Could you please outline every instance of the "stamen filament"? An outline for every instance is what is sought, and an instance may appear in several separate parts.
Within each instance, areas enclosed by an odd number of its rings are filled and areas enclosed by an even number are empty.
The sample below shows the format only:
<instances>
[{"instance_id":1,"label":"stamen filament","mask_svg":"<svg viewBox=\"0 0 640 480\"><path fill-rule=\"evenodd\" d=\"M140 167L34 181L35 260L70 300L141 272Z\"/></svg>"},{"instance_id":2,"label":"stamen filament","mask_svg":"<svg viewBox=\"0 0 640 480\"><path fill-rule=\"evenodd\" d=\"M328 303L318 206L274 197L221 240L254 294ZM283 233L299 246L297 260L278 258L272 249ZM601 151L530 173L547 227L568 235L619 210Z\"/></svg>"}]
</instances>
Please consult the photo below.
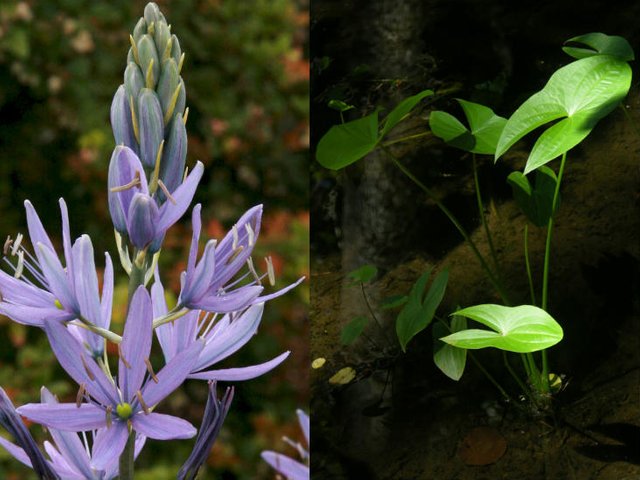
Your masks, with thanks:
<instances>
[{"instance_id":1,"label":"stamen filament","mask_svg":"<svg viewBox=\"0 0 640 480\"><path fill-rule=\"evenodd\" d=\"M18 262L16 270L14 274L14 277L18 279L21 277L23 271L24 265L24 254L22 250L18 252Z\"/></svg>"},{"instance_id":2,"label":"stamen filament","mask_svg":"<svg viewBox=\"0 0 640 480\"><path fill-rule=\"evenodd\" d=\"M168 200L174 205L177 205L177 201L175 199L171 194L166 186L162 180L158 179L158 185L161 189L165 195Z\"/></svg>"},{"instance_id":3,"label":"stamen filament","mask_svg":"<svg viewBox=\"0 0 640 480\"><path fill-rule=\"evenodd\" d=\"M3 248L3 254L5 257L8 253L10 249L13 242L13 241L9 235L8 235L5 241Z\"/></svg>"},{"instance_id":4,"label":"stamen filament","mask_svg":"<svg viewBox=\"0 0 640 480\"><path fill-rule=\"evenodd\" d=\"M139 390L136 392L136 396L139 402L143 409L144 413L148 415L151 412L149 408L144 401L140 390Z\"/></svg>"},{"instance_id":5,"label":"stamen filament","mask_svg":"<svg viewBox=\"0 0 640 480\"><path fill-rule=\"evenodd\" d=\"M131 369L131 366L126 359L123 353L122 348L122 344L118 344L118 355L123 364L127 369Z\"/></svg>"},{"instance_id":6,"label":"stamen filament","mask_svg":"<svg viewBox=\"0 0 640 480\"><path fill-rule=\"evenodd\" d=\"M238 256L242 251L243 251L244 247L243 245L239 245L233 252L232 254L227 261L226 264L227 265L231 264Z\"/></svg>"},{"instance_id":7,"label":"stamen filament","mask_svg":"<svg viewBox=\"0 0 640 480\"><path fill-rule=\"evenodd\" d=\"M110 404L106 409L106 420L107 428L110 428L112 424L112 412L113 408Z\"/></svg>"},{"instance_id":8,"label":"stamen filament","mask_svg":"<svg viewBox=\"0 0 640 480\"><path fill-rule=\"evenodd\" d=\"M86 389L85 384L81 382L76 398L76 404L77 408L80 408Z\"/></svg>"},{"instance_id":9,"label":"stamen filament","mask_svg":"<svg viewBox=\"0 0 640 480\"><path fill-rule=\"evenodd\" d=\"M95 377L93 373L89 369L84 357L84 355L81 355L81 360L84 368L90 380L95 381Z\"/></svg>"},{"instance_id":10,"label":"stamen filament","mask_svg":"<svg viewBox=\"0 0 640 480\"><path fill-rule=\"evenodd\" d=\"M261 279L259 275L257 273L254 266L253 262L252 257L248 257L247 260L247 265L250 272L253 276L255 280L255 282L259 285L261 285Z\"/></svg>"},{"instance_id":11,"label":"stamen filament","mask_svg":"<svg viewBox=\"0 0 640 480\"><path fill-rule=\"evenodd\" d=\"M118 192L125 191L140 185L141 183L140 177L140 173L137 169L134 176L134 177L130 182L124 185L110 188L111 193L112 192Z\"/></svg>"}]
</instances>

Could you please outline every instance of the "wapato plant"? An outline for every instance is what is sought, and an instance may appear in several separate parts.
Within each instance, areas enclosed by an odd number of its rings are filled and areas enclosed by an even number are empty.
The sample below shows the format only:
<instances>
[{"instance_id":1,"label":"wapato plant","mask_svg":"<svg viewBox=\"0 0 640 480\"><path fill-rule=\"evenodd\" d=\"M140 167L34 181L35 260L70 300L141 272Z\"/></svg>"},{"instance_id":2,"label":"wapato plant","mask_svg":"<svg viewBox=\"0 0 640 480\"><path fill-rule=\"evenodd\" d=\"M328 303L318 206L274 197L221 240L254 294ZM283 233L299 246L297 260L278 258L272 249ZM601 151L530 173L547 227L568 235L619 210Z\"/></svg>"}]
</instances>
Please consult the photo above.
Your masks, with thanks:
<instances>
[{"instance_id":1,"label":"wapato plant","mask_svg":"<svg viewBox=\"0 0 640 480\"><path fill-rule=\"evenodd\" d=\"M128 312L122 337L110 330L114 285L114 268L106 253L102 292L99 287L91 238L83 234L72 243L67 206L61 198L63 253L60 257L30 201L25 201L31 250L26 247L21 234L4 244L4 259L13 273L0 272L0 313L20 323L43 328L59 363L80 387L75 403L61 403L43 386L41 402L15 407L0 387L0 422L14 438L16 445L0 437L0 445L44 479L133 479L134 461L148 438L159 440L194 438L198 430L185 419L154 412L156 406L188 378L209 380L209 397L193 451L177 474L177 479L193 479L206 459L232 404L233 387L228 387L220 400L216 394L216 382L247 380L266 373L288 358L288 351L260 365L226 369L211 368L244 346L258 330L265 303L298 285L303 279L272 294L263 294L265 277L272 286L275 281L270 260L265 275L257 274L251 255L259 236L262 205L249 209L222 241L208 240L201 259L197 259L201 229L200 204L192 212L193 235L186 270L181 277L182 288L175 308L168 309L157 263L166 231L187 211L204 170L199 161L189 174L185 170L187 150L185 88L180 72L185 58L178 40L155 3L148 3L133 32L123 84L116 91L111 108L111 121L116 144L108 171L108 201L122 267L129 276ZM39 449L18 415L47 427L55 444L45 443L48 460ZM154 331L164 355L165 365L156 371L149 360ZM118 375L111 374L105 341L118 345Z\"/></svg>"},{"instance_id":2,"label":"wapato plant","mask_svg":"<svg viewBox=\"0 0 640 480\"><path fill-rule=\"evenodd\" d=\"M427 289L429 271L419 278L408 295L393 299L381 308L403 307L396 319L396 332L403 352L411 339L438 317L433 329L435 364L450 378L457 380L463 375L468 351L490 347L521 354L527 382L523 381L504 355L505 366L528 397L544 409L554 389L553 375L549 369L546 350L563 340L563 329L548 313L548 288L551 242L555 215L560 205L560 188L568 152L585 139L599 121L614 110L625 97L630 87L632 74L628 62L634 59L634 52L625 38L597 33L590 33L569 39L563 50L576 60L556 71L541 90L530 97L508 119L498 116L488 107L461 99L457 99L466 117L468 127L450 114L442 111L431 111L429 119L430 130L398 139L384 140L388 133L405 118L422 99L434 95L434 91L426 90L403 100L380 123L378 110L364 117L332 127L318 143L316 158L326 168L338 170L364 158L375 149L382 149L397 167L434 202L449 219L471 249L503 303L469 306L452 313L450 321L434 315L443 297L448 275L444 269ZM529 286L531 305L512 306L501 275L500 264L486 220L478 178L476 155L493 155L496 161L523 137L549 122L555 122L539 136L530 153L523 172L512 172L507 179L513 190L514 200L535 227L547 227L540 299L536 296L528 252L528 224L524 228L524 258ZM412 141L426 136L436 136L451 146L471 154L479 216L486 236L491 260L485 258L461 223L430 189L414 175L400 159L395 157L389 146L401 142ZM366 329L367 318L358 317L344 327L343 338L348 344ZM329 103L342 113L354 107L336 99ZM506 398L510 396L480 364L481 369ZM467 319L480 323L490 329L467 329ZM561 161L557 175L547 164L559 157ZM533 172L536 176L533 184L527 175ZM540 351L539 361L532 355Z\"/></svg>"}]
</instances>

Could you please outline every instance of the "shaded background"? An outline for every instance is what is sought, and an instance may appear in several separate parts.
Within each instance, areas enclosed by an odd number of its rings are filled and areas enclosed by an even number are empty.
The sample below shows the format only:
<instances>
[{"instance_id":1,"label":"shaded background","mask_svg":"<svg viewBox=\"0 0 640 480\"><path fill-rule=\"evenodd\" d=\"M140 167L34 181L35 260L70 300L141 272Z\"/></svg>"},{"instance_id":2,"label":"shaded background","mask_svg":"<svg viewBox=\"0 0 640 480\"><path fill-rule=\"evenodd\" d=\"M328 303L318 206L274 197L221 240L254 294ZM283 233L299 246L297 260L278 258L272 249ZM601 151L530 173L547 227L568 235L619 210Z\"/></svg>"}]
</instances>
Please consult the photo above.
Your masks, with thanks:
<instances>
[{"instance_id":1,"label":"shaded background","mask_svg":"<svg viewBox=\"0 0 640 480\"><path fill-rule=\"evenodd\" d=\"M253 0L247 1L183 0L158 2L187 56L182 72L187 92L189 149L187 165L202 160L206 169L194 202L203 203L203 227L208 237L219 238L248 207L263 202L266 210L254 260L273 255L279 288L308 273L308 71L307 50L308 8L306 0ZM119 268L106 201L107 166L114 143L109 123L111 97L122 80L129 43L127 36L144 10L145 1L34 0L28 1L4 0L0 6L0 235L26 233L23 201L28 198L34 204L53 240L59 242L60 220L57 199L63 195L69 207L73 238L87 232L92 238L96 252L109 251L116 264L116 298L113 329L121 330L126 298L126 274ZM266 448L293 453L281 440L282 435L300 438L294 409L308 405L307 305L309 288L304 284L291 293L268 304L259 335L221 367L239 366L260 363L287 349L294 351L284 365L265 377L238 385L232 409L201 478L273 478L258 454ZM0 318L0 383L18 405L37 400L40 386L45 384L64 401L75 397L76 388L53 359L42 332ZM193 441L149 442L139 461L137 478L172 478L192 447ZM184 269L191 231L188 213L183 222L171 229L165 241L160 267L168 290L179 291L178 274ZM191 381L162 404L161 410L187 417L197 426L206 400L206 383ZM25 469L2 450L0 454L0 479L29 478ZM99 268L104 267L103 256L96 254ZM33 430L44 439L42 429Z\"/></svg>"}]
</instances>

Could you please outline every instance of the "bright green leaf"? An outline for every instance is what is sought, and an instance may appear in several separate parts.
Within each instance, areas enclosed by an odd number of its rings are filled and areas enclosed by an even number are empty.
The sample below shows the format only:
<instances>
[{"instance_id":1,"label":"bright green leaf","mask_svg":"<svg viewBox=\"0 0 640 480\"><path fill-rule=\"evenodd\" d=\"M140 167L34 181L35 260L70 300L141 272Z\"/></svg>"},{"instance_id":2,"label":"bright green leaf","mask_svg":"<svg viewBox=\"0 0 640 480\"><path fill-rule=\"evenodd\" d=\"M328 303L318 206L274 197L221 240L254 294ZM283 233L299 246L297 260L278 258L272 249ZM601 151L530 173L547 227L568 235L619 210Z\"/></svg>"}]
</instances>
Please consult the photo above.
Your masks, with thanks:
<instances>
[{"instance_id":1,"label":"bright green leaf","mask_svg":"<svg viewBox=\"0 0 640 480\"><path fill-rule=\"evenodd\" d=\"M316 158L319 163L326 168L337 170L345 167L364 157L374 149L378 140L378 111L357 120L338 125L334 125L319 141L316 152Z\"/></svg>"},{"instance_id":2,"label":"bright green leaf","mask_svg":"<svg viewBox=\"0 0 640 480\"><path fill-rule=\"evenodd\" d=\"M349 345L355 341L361 334L370 320L366 317L361 316L355 318L350 321L343 327L341 331L340 340L343 345Z\"/></svg>"},{"instance_id":3,"label":"bright green leaf","mask_svg":"<svg viewBox=\"0 0 640 480\"><path fill-rule=\"evenodd\" d=\"M613 56L623 61L629 61L634 60L634 52L627 40L620 36L610 36L599 32L595 32L574 37L566 41L565 44L582 44L590 48L567 46L562 48L565 53L577 59L585 58L591 56L604 54Z\"/></svg>"},{"instance_id":4,"label":"bright green leaf","mask_svg":"<svg viewBox=\"0 0 640 480\"><path fill-rule=\"evenodd\" d=\"M431 131L450 145L463 150L480 154L495 154L496 146L507 120L497 115L489 108L482 105L460 99L457 99L463 110L469 124L469 129L448 113L437 111L432 112L429 120Z\"/></svg>"},{"instance_id":5,"label":"bright green leaf","mask_svg":"<svg viewBox=\"0 0 640 480\"><path fill-rule=\"evenodd\" d=\"M526 134L547 123L564 118L544 132L535 144L524 170L525 174L545 164L569 150L582 141L590 132L599 120L611 112L626 95L629 89L631 80L631 69L627 63L608 55L598 55L578 60L556 71L541 91L533 95L520 106L507 122L499 140L495 157L498 158Z\"/></svg>"},{"instance_id":6,"label":"bright green leaf","mask_svg":"<svg viewBox=\"0 0 640 480\"><path fill-rule=\"evenodd\" d=\"M451 333L455 333L467 329L467 322L465 318L460 316L453 316L451 323L450 330L440 323L434 324L432 332L434 340L434 352L433 354L434 362L441 371L450 378L456 381L460 379L464 371L466 364L466 349L452 346L441 341L439 338Z\"/></svg>"},{"instance_id":7,"label":"bright green leaf","mask_svg":"<svg viewBox=\"0 0 640 480\"><path fill-rule=\"evenodd\" d=\"M442 341L459 348L476 349L491 347L518 353L530 353L548 348L563 340L563 331L560 325L545 311L535 306L525 305L514 307L508 307L500 305L487 304L470 307L457 311L454 315L459 315L472 319L489 327L494 330L479 330L475 329L465 330L441 338Z\"/></svg>"},{"instance_id":8,"label":"bright green leaf","mask_svg":"<svg viewBox=\"0 0 640 480\"><path fill-rule=\"evenodd\" d=\"M386 117L380 136L380 140L407 115L420 101L426 97L434 94L433 90L425 90L417 94L402 100Z\"/></svg>"},{"instance_id":9,"label":"bright green leaf","mask_svg":"<svg viewBox=\"0 0 640 480\"><path fill-rule=\"evenodd\" d=\"M448 278L448 271L444 270L437 275L428 291L424 294L431 271L430 269L420 277L413 286L406 304L400 312L396 320L396 331L402 350L406 352L406 346L411 339L418 333L427 327L432 320L436 310L443 298Z\"/></svg>"}]
</instances>

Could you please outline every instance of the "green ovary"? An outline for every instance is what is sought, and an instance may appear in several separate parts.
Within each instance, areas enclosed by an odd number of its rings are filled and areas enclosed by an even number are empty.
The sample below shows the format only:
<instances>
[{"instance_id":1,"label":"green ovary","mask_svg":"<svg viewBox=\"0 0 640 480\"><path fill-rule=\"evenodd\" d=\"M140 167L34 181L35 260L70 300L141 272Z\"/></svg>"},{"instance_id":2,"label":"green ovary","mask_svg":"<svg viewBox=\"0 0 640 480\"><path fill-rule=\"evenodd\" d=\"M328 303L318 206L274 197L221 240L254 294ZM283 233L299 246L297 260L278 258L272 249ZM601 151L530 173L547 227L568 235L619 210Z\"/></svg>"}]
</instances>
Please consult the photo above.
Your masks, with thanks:
<instances>
[{"instance_id":1,"label":"green ovary","mask_svg":"<svg viewBox=\"0 0 640 480\"><path fill-rule=\"evenodd\" d=\"M65 309L64 308L60 301L57 299L56 298L54 303L57 308L61 310Z\"/></svg>"},{"instance_id":2,"label":"green ovary","mask_svg":"<svg viewBox=\"0 0 640 480\"><path fill-rule=\"evenodd\" d=\"M127 403L122 403L118 405L117 404L116 411L117 415L120 419L125 420L129 419L132 416L133 412L131 405Z\"/></svg>"}]
</instances>

